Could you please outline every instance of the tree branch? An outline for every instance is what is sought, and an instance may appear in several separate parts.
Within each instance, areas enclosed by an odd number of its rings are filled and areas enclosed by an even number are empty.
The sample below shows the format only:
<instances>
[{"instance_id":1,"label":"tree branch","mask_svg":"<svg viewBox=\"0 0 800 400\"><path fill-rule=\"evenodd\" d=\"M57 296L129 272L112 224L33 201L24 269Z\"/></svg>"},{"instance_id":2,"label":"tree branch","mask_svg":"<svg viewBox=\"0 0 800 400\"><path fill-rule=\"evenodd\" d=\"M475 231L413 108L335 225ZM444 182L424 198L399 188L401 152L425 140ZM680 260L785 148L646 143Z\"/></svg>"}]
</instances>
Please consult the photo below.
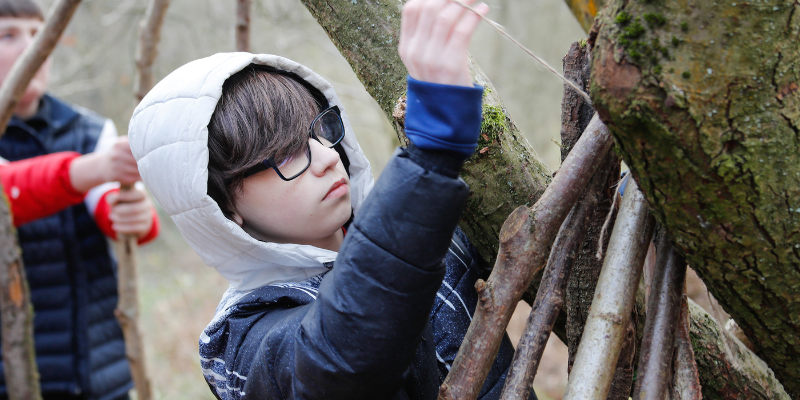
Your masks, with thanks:
<instances>
[{"instance_id":1,"label":"tree branch","mask_svg":"<svg viewBox=\"0 0 800 400\"><path fill-rule=\"evenodd\" d=\"M236 38L235 37L237 51L246 52L250 52L250 24L251 6L252 0L237 0Z\"/></svg>"},{"instance_id":2,"label":"tree branch","mask_svg":"<svg viewBox=\"0 0 800 400\"><path fill-rule=\"evenodd\" d=\"M599 165L599 161L607 154L612 144L608 132L598 118L594 118L546 191L532 208L519 207L509 216L500 232L500 250L493 270L487 282L480 281L475 285L479 295L479 303L472 322L450 371L440 390L439 399L475 399L491 365L516 304L536 273L543 268L559 228Z\"/></svg>"},{"instance_id":3,"label":"tree branch","mask_svg":"<svg viewBox=\"0 0 800 400\"><path fill-rule=\"evenodd\" d=\"M59 0L50 8L44 25L35 37L32 44L26 48L14 64L3 82L0 92L0 109L2 113L0 117L0 131L4 131L29 83L52 52L81 1L77 0Z\"/></svg>"},{"instance_id":4,"label":"tree branch","mask_svg":"<svg viewBox=\"0 0 800 400\"><path fill-rule=\"evenodd\" d=\"M155 80L152 67L158 54L158 45L160 41L161 29L169 4L170 0L150 0L147 7L145 15L140 23L138 40L136 54L137 76L137 81L135 91L135 96L139 102L155 84Z\"/></svg>"},{"instance_id":5,"label":"tree branch","mask_svg":"<svg viewBox=\"0 0 800 400\"><path fill-rule=\"evenodd\" d=\"M624 338L624 333L629 321L643 264L651 240L655 222L649 211L648 206L635 181L630 179L627 184L624 198L614 228L589 315L578 351L564 399L605 399L608 394Z\"/></svg>"},{"instance_id":6,"label":"tree branch","mask_svg":"<svg viewBox=\"0 0 800 400\"><path fill-rule=\"evenodd\" d=\"M672 400L702 400L702 394L698 370L690 336L690 328L688 301L688 297L686 291L686 283L685 279L681 285L681 294L680 317L675 337L673 361Z\"/></svg>"}]
</instances>

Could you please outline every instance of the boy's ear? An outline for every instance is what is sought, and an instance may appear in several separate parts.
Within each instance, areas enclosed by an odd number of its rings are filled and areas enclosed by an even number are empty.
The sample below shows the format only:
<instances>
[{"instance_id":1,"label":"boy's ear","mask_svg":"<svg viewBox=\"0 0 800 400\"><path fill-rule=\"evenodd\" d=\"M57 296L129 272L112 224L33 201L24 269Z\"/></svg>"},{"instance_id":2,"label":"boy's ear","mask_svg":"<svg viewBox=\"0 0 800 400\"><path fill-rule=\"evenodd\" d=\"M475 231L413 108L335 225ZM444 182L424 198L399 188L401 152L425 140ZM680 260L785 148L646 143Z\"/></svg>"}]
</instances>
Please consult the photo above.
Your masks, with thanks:
<instances>
[{"instance_id":1,"label":"boy's ear","mask_svg":"<svg viewBox=\"0 0 800 400\"><path fill-rule=\"evenodd\" d=\"M242 227L243 223L243 219L239 214L234 211L234 212L231 213L230 219L235 223L241 227Z\"/></svg>"}]
</instances>

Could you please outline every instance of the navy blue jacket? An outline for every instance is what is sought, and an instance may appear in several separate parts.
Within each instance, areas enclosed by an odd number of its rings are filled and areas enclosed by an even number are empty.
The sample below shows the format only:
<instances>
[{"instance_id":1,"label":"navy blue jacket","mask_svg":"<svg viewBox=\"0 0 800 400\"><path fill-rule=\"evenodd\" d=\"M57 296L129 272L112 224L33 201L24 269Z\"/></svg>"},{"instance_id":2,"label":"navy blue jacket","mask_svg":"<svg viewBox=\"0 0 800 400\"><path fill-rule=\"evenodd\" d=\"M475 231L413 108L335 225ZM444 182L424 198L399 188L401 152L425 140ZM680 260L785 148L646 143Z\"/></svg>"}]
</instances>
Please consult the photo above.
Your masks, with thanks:
<instances>
[{"instance_id":1,"label":"navy blue jacket","mask_svg":"<svg viewBox=\"0 0 800 400\"><path fill-rule=\"evenodd\" d=\"M42 391L46 394L67 394L89 399L105 400L123 398L132 386L121 330L113 314L117 301L115 269L106 238L97 227L84 204L80 204L19 227L18 234L35 313L34 320L35 344ZM76 108L45 95L36 116L26 121L13 118L0 142L0 157L13 161L63 151L74 151L84 154L94 151L106 119L86 110ZM6 391L0 366L0 393L4 397Z\"/></svg>"},{"instance_id":2,"label":"navy blue jacket","mask_svg":"<svg viewBox=\"0 0 800 400\"><path fill-rule=\"evenodd\" d=\"M200 343L201 365L212 392L220 399L434 399L466 332L477 301L474 284L478 277L473 250L460 231L453 234L468 196L468 187L458 176L462 161L451 156L422 151L412 147L399 150L390 161L350 227L331 271L304 282L268 286L248 292L229 291L223 299L215 319L203 333ZM506 337L488 379L481 392L481 399L493 399L499 396L514 351Z\"/></svg>"}]
</instances>

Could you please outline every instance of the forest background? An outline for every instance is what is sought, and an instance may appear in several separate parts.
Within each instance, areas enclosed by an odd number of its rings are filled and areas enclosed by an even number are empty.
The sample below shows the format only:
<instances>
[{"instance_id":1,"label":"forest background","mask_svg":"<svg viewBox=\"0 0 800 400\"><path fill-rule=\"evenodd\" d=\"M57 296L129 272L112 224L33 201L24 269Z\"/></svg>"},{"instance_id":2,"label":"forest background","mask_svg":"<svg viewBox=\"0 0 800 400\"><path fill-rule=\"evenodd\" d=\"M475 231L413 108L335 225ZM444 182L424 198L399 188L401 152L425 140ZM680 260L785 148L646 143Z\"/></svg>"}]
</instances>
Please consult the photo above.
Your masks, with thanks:
<instances>
[{"instance_id":1,"label":"forest background","mask_svg":"<svg viewBox=\"0 0 800 400\"><path fill-rule=\"evenodd\" d=\"M228 286L225 280L201 261L184 240L170 219L162 211L163 230L159 240L142 248L140 254L140 291L145 340L150 370L157 399L214 399L200 373L197 345L199 334L211 318L221 295ZM133 91L137 26L146 8L146 0L83 0L54 54L50 88L52 94L113 119L121 135L126 133L128 121L135 106ZM394 131L378 106L363 87L349 65L311 15L299 1L273 0L254 0L251 23L251 48L253 52L277 54L293 59L309 67L330 81L344 104L358 140L368 157L377 178L398 142ZM536 64L521 51L484 24L470 46L472 54L494 84L515 122L544 162L554 171L560 166L560 114L563 89L561 82ZM234 50L235 0L171 0L154 69L157 80L189 61L217 53ZM585 33L563 0L484 0L492 9L490 17L504 26L514 36L560 70L561 60L572 42L585 38ZM566 347L552 337L534 387L542 400L561 398L566 383ZM508 328L513 340L518 338L529 308L523 304ZM695 279L695 299L705 305L705 293ZM49 7L54 0L41 0L43 7Z\"/></svg>"}]
</instances>

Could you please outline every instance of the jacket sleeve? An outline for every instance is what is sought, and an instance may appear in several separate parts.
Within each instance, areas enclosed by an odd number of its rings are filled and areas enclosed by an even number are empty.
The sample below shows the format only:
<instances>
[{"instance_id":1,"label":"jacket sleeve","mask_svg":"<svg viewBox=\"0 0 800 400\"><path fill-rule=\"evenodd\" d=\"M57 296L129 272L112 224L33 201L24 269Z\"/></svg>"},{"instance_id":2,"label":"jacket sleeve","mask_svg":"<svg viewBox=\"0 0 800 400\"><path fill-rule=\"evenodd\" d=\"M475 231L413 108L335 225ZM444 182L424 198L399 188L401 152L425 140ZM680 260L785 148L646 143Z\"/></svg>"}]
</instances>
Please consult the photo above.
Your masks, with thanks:
<instances>
[{"instance_id":1,"label":"jacket sleeve","mask_svg":"<svg viewBox=\"0 0 800 400\"><path fill-rule=\"evenodd\" d=\"M15 226L19 226L40 218L50 215L70 206L78 204L84 199L85 194L77 191L72 187L69 171L72 161L81 154L74 152L61 152L27 159L0 164L0 181L9 200Z\"/></svg>"}]
</instances>

